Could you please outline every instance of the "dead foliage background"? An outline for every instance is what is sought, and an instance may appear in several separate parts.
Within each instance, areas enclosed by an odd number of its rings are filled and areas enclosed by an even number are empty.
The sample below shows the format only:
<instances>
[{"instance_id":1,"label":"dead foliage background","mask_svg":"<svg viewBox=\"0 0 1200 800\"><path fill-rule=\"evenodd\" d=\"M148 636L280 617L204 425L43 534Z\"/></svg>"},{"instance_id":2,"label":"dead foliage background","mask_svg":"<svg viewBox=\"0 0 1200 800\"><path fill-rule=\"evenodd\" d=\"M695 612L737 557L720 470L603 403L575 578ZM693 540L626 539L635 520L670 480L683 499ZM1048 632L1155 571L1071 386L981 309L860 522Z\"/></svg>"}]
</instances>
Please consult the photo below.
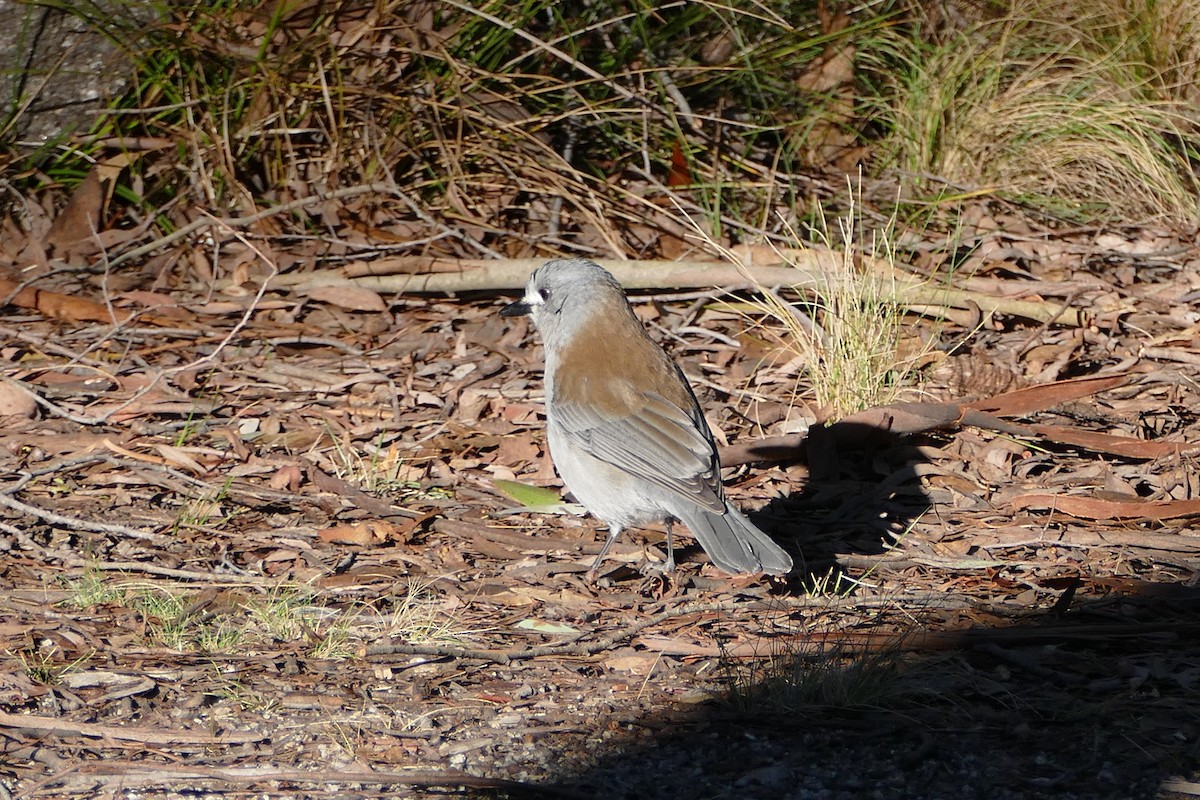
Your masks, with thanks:
<instances>
[{"instance_id":1,"label":"dead foliage background","mask_svg":"<svg viewBox=\"0 0 1200 800\"><path fill-rule=\"evenodd\" d=\"M5 141L0 431L0 789L20 797L171 795L406 796L453 790L468 796L751 797L1188 797L1198 789L1197 447L1200 263L1187 214L1134 194L1089 206L1078 187L1124 186L1130 172L1045 169L972 187L907 160L864 87L880 85L878 37L901 36L952 52L971 41L996 46L994 15L964 5L847 12L825 7L449 3L170 4L153 24L94 21L137 57L133 85L91 129L48 144ZM557 253L594 257L626 270L640 316L683 366L724 443L729 493L805 564L784 582L726 578L692 546L675 577L646 580L638 568L663 559L661 529L622 538L599 585L582 578L604 535L591 519L565 513L544 441L537 337L494 313L534 263ZM889 281L871 313L903 322L877 368L892 395L882 400L817 388L840 312L832 285L880 273ZM1192 152L1190 120L1153 106L1169 152ZM917 83L894 51L895 85ZM1176 163L1169 186L1190 185Z\"/></svg>"}]
</instances>

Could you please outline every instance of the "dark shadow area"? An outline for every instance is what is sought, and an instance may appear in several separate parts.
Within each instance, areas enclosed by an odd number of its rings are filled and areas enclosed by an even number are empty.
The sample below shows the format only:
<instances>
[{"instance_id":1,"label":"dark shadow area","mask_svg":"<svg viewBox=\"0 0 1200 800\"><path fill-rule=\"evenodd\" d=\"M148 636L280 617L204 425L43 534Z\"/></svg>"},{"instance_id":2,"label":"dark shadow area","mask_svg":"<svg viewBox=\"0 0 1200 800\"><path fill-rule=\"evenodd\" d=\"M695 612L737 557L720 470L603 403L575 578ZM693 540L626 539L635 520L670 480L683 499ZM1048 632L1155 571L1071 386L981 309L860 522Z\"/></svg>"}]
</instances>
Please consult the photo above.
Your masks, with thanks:
<instances>
[{"instance_id":1,"label":"dark shadow area","mask_svg":"<svg viewBox=\"0 0 1200 800\"><path fill-rule=\"evenodd\" d=\"M729 659L707 687L720 699L697 708L675 705L640 718L602 721L603 751L568 764L544 788L553 793L610 799L807 798L823 800L873 798L1025 800L1029 798L1183 798L1197 795L1200 748L1200 587L1082 575L1056 583L1057 601L1019 613L986 605L950 608L899 596L891 609L909 620L903 629L865 619L860 626L811 625L801 611L782 605L766 614L790 618L799 634L753 663ZM776 500L755 519L794 552L798 543L808 563L796 584L817 580L848 560L877 558L930 504L917 478L923 458L915 439L828 429L808 443L812 482L796 495Z\"/></svg>"},{"instance_id":2,"label":"dark shadow area","mask_svg":"<svg viewBox=\"0 0 1200 800\"><path fill-rule=\"evenodd\" d=\"M608 798L1137 798L1194 796L1194 791L1171 791L1172 780L1193 777L1200 765L1196 726L1200 669L1200 590L1176 585L1148 587L1148 594L1121 594L1081 604L1060 617L1045 615L1006 629L978 628L928 638L915 634L909 647L852 656L788 656L776 660L769 677L710 708L629 724L611 751L564 773L554 785ZM818 699L836 697L848 686L857 688L840 707Z\"/></svg>"},{"instance_id":3,"label":"dark shadow area","mask_svg":"<svg viewBox=\"0 0 1200 800\"><path fill-rule=\"evenodd\" d=\"M928 460L912 437L899 436L863 424L837 423L828 427L814 427L796 451L794 460L807 464L809 476L806 484L790 494L776 498L750 517L796 556L797 569L792 577L793 591L800 591L819 583L831 588L837 585L846 568L874 563L932 504L917 479L921 465Z\"/></svg>"}]
</instances>

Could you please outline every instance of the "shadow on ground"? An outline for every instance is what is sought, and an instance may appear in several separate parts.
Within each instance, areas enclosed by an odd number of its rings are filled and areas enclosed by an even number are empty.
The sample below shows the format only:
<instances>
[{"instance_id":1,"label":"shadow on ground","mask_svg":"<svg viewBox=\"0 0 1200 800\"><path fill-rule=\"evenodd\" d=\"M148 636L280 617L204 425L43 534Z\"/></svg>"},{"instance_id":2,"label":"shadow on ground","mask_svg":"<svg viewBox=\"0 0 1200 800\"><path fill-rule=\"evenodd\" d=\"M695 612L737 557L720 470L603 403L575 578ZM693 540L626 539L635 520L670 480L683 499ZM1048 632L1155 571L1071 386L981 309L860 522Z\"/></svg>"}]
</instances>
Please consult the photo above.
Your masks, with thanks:
<instances>
[{"instance_id":1,"label":"shadow on ground","mask_svg":"<svg viewBox=\"0 0 1200 800\"><path fill-rule=\"evenodd\" d=\"M896 601L910 613L911 627L899 636L872 633L870 619L855 631L807 629L766 661L723 679L724 699L705 706L645 718L608 721L607 749L585 763L568 764L544 787L552 792L611 799L702 798L909 798L916 799L1137 798L1196 796L1200 785L1187 783L1200 768L1200 589L1182 584L1082 577L1064 584L1056 602L998 622L986 605L955 610ZM808 556L808 581L820 580L839 554L878 555L929 506L923 495L902 488L916 486L921 451L905 441L871 438L869 447L852 451L824 442L810 462L815 477L805 491L770 504L755 520L784 541L793 536Z\"/></svg>"},{"instance_id":2,"label":"shadow on ground","mask_svg":"<svg viewBox=\"0 0 1200 800\"><path fill-rule=\"evenodd\" d=\"M1200 589L1160 584L1135 595L1118 594L1078 605L1061 616L1041 615L1009 628L976 628L933 636L914 632L908 647L858 655L786 656L776 659L769 676L710 707L665 717L628 721L591 764L566 767L553 786L605 798L1138 798L1195 796L1179 778L1192 778L1200 768L1200 745L1196 727L1200 670Z\"/></svg>"}]
</instances>

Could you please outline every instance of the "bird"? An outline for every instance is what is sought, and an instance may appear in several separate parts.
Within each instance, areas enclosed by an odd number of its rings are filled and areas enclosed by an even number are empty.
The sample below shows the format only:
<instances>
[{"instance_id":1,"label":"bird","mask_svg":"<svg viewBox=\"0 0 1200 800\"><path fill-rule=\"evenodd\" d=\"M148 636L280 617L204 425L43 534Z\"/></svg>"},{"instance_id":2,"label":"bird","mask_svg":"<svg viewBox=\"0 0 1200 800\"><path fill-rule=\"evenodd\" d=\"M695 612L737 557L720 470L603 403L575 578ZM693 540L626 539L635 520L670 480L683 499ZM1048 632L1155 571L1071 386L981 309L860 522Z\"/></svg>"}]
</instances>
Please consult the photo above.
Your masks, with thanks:
<instances>
[{"instance_id":1,"label":"bird","mask_svg":"<svg viewBox=\"0 0 1200 800\"><path fill-rule=\"evenodd\" d=\"M594 579L611 545L626 528L661 521L667 522L667 573L675 568L670 524L678 519L690 530L715 566L728 573L783 575L792 570L792 557L726 500L715 441L691 386L675 361L652 339L633 311L622 287L612 274L591 259L574 258L550 260L531 273L522 298L501 308L501 317L529 316L543 340L545 355L544 375L547 431L551 458L566 487L585 508L608 527L608 536L588 575Z\"/></svg>"}]
</instances>

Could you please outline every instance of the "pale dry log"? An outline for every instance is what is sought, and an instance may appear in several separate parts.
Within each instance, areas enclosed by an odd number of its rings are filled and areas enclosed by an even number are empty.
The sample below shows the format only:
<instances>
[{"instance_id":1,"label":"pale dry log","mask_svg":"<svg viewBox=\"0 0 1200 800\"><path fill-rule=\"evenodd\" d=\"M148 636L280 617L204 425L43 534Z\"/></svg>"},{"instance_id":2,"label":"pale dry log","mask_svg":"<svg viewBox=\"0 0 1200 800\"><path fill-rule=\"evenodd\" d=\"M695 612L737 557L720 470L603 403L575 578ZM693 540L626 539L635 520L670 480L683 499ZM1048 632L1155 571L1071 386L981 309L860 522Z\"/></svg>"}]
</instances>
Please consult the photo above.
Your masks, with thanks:
<instances>
[{"instance_id":1,"label":"pale dry log","mask_svg":"<svg viewBox=\"0 0 1200 800\"><path fill-rule=\"evenodd\" d=\"M272 284L302 290L328 286L356 286L384 293L449 294L471 291L518 291L523 288L530 272L548 260L544 258L504 260L456 259L403 256L351 264L339 269L281 275ZM845 279L844 255L828 250L783 250L775 263L731 264L725 262L596 260L612 273L626 289L737 289L784 286L811 291L826 291ZM922 278L893 269L881 261L864 260L866 265L892 283L897 304L927 313L932 308L976 309L1034 320L1076 326L1084 319L1078 310L1047 302L996 297L934 285Z\"/></svg>"}]
</instances>

